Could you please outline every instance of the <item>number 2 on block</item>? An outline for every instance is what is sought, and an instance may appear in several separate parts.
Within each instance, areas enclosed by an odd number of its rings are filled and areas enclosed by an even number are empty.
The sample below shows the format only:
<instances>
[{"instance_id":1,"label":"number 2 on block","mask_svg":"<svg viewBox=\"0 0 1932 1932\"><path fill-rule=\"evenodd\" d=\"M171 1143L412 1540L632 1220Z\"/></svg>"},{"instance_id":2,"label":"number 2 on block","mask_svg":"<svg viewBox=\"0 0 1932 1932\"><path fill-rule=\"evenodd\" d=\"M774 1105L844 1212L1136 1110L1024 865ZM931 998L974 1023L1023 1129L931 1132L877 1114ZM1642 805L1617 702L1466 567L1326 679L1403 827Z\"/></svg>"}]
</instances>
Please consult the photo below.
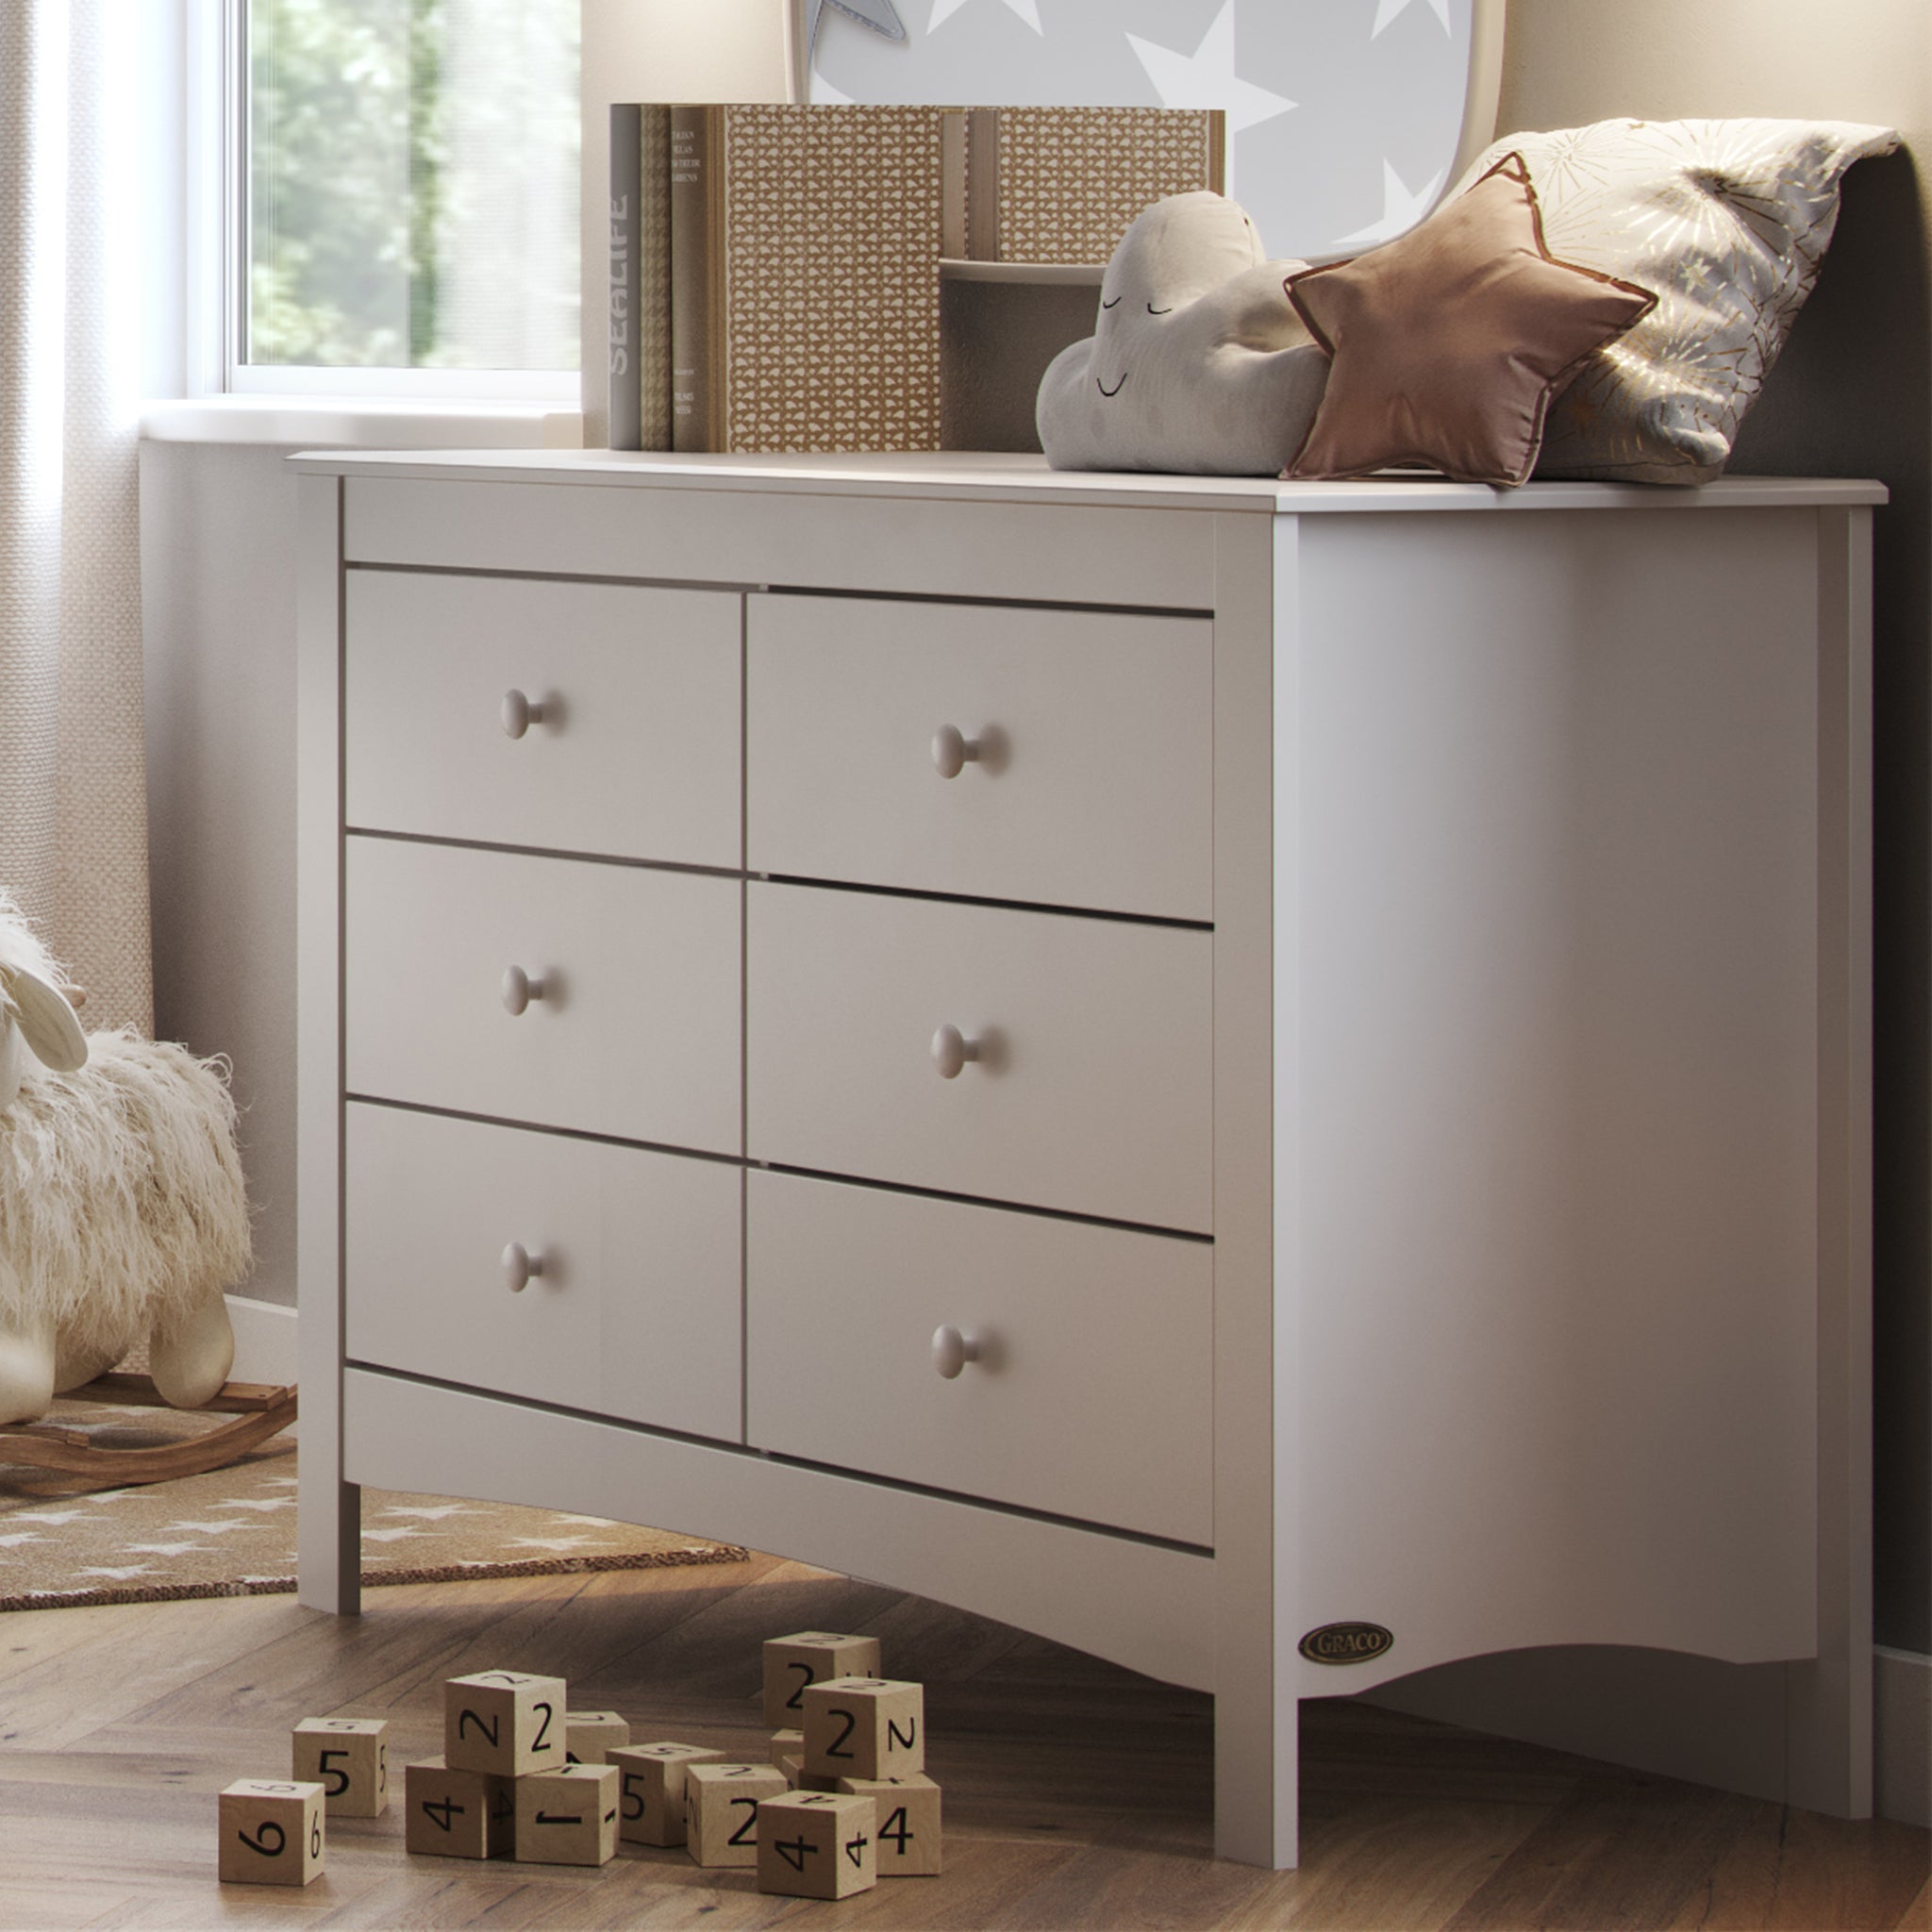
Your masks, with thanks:
<instances>
[{"instance_id":1,"label":"number 2 on block","mask_svg":"<svg viewBox=\"0 0 1932 1932\"><path fill-rule=\"evenodd\" d=\"M747 1834L755 1834L758 1811L757 1800L750 1798L733 1798L730 1802L733 1807L743 1807L748 1816L727 1840L728 1846L737 1847L756 1843L756 1838Z\"/></svg>"},{"instance_id":2,"label":"number 2 on block","mask_svg":"<svg viewBox=\"0 0 1932 1932\"><path fill-rule=\"evenodd\" d=\"M498 1744L499 1722L496 1718L487 1719L475 1710L465 1707L459 1714L457 1736L459 1741L463 1738L466 1728L473 1724L488 1744L493 1749Z\"/></svg>"}]
</instances>

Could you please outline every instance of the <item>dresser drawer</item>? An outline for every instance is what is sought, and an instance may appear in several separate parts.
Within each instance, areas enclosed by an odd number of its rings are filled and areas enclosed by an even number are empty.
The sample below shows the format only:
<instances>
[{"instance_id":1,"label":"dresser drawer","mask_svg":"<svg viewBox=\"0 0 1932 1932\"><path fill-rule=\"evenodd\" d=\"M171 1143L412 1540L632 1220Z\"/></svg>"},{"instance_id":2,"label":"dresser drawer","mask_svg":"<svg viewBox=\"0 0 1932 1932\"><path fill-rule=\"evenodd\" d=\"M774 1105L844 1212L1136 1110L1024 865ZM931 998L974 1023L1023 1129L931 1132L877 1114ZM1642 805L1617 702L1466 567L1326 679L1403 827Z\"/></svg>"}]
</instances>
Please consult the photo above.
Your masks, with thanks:
<instances>
[{"instance_id":1,"label":"dresser drawer","mask_svg":"<svg viewBox=\"0 0 1932 1932\"><path fill-rule=\"evenodd\" d=\"M754 881L747 895L747 1126L749 1154L759 1160L1168 1227L1211 1231L1211 934L1199 930ZM983 1054L945 1078L934 1052L936 1032L950 1025Z\"/></svg>"},{"instance_id":2,"label":"dresser drawer","mask_svg":"<svg viewBox=\"0 0 1932 1932\"><path fill-rule=\"evenodd\" d=\"M735 869L741 861L741 600L736 594L554 581L351 570L347 578L345 674L346 817L357 827ZM542 711L513 738L505 727L519 725L514 693Z\"/></svg>"},{"instance_id":3,"label":"dresser drawer","mask_svg":"<svg viewBox=\"0 0 1932 1932\"><path fill-rule=\"evenodd\" d=\"M715 876L351 836L346 858L346 1083L353 1093L731 1155L740 1152L741 882ZM541 993L514 1015L504 1001L505 974L514 967Z\"/></svg>"},{"instance_id":4,"label":"dresser drawer","mask_svg":"<svg viewBox=\"0 0 1932 1932\"><path fill-rule=\"evenodd\" d=\"M747 614L747 851L752 871L1193 920L1211 920L1211 626L1208 620L777 595L752 596ZM947 727L981 746L980 756L943 776L934 737Z\"/></svg>"},{"instance_id":5,"label":"dresser drawer","mask_svg":"<svg viewBox=\"0 0 1932 1932\"><path fill-rule=\"evenodd\" d=\"M736 1166L353 1102L346 1110L346 1355L357 1361L697 1435L741 1438L741 1169ZM506 1269L505 1249L516 1243L541 1269L518 1291Z\"/></svg>"},{"instance_id":6,"label":"dresser drawer","mask_svg":"<svg viewBox=\"0 0 1932 1932\"><path fill-rule=\"evenodd\" d=\"M1212 1249L1209 1244L754 1170L747 1180L747 1407L749 1441L764 1450L1184 1541L1211 1543ZM949 1381L935 1367L934 1333L945 1324L977 1342L979 1357Z\"/></svg>"}]
</instances>

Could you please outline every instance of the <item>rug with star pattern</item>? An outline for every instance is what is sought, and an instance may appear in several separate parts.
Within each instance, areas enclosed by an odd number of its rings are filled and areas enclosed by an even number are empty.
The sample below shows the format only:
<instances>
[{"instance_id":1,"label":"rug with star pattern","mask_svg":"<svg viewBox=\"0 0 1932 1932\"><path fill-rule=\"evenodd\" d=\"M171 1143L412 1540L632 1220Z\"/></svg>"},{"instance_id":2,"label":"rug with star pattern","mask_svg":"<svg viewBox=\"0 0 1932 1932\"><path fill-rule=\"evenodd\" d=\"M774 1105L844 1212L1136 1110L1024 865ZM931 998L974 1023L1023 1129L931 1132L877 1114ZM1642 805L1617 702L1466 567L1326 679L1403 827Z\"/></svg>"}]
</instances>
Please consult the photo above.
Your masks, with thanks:
<instances>
[{"instance_id":1,"label":"rug with star pattern","mask_svg":"<svg viewBox=\"0 0 1932 1932\"><path fill-rule=\"evenodd\" d=\"M295 1585L296 1445L291 1430L225 1469L163 1484L88 1491L45 1472L0 1468L0 1611L293 1591ZM743 1561L745 1550L669 1532L562 1512L365 1489L362 1493L362 1579L366 1586ZM134 1447L170 1441L227 1420L162 1410L92 1407L58 1402L49 1421L86 1431L102 1445Z\"/></svg>"}]
</instances>

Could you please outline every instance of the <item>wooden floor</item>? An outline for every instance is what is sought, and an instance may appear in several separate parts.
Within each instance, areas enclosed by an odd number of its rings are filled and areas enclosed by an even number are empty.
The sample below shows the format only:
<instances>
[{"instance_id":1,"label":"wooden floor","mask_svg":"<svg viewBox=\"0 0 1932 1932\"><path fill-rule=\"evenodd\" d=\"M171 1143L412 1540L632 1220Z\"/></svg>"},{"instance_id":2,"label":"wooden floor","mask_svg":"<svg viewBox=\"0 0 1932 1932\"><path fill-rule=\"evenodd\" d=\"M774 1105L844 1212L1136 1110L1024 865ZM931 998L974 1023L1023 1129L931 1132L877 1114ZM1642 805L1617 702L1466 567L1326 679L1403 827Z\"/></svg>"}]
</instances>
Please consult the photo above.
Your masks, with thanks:
<instances>
[{"instance_id":1,"label":"wooden floor","mask_svg":"<svg viewBox=\"0 0 1932 1932\"><path fill-rule=\"evenodd\" d=\"M1902 1824L1845 1824L1338 1702L1305 1713L1304 1868L1272 1875L1211 1859L1208 1702L903 1594L761 1557L741 1567L375 1590L362 1620L328 1620L280 1597L24 1613L0 1622L0 1928L201 1927L295 1920L305 1926L713 1927L830 1924L861 1927L1746 1928L1932 1927L1932 1839ZM761 1755L758 1646L763 1637L812 1626L867 1628L885 1639L887 1670L927 1683L931 1770L945 1787L948 1871L939 1879L896 1881L838 1907L760 1897L746 1874L701 1873L681 1853L624 1850L600 1873L408 1857L399 1817L331 1823L326 1874L302 1892L216 1886L213 1792L236 1776L287 1774L289 1727L305 1715L388 1717L392 1764L440 1750L441 1680L496 1664L568 1676L577 1707L618 1708L639 1730Z\"/></svg>"}]
</instances>

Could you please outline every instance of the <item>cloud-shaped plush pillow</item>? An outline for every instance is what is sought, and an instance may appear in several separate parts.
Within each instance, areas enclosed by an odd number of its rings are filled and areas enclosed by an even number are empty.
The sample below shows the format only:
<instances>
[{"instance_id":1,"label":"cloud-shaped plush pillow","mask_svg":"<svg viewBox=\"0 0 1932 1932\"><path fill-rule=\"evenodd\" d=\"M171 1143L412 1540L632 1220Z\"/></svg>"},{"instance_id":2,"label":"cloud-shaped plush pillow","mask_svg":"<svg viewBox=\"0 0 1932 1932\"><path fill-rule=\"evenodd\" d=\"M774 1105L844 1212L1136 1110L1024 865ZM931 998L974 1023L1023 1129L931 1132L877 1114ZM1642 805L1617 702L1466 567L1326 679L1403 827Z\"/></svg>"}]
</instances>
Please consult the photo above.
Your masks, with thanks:
<instances>
[{"instance_id":1,"label":"cloud-shaped plush pillow","mask_svg":"<svg viewBox=\"0 0 1932 1932\"><path fill-rule=\"evenodd\" d=\"M1046 459L1058 470L1124 470L1277 476L1305 440L1328 377L1328 360L1287 298L1285 279L1307 265L1298 261L1267 261L1254 225L1236 203L1206 191L1166 198L1144 210L1130 226L1105 274L1096 334L1063 350L1046 371L1039 394L1036 419Z\"/></svg>"}]
</instances>

